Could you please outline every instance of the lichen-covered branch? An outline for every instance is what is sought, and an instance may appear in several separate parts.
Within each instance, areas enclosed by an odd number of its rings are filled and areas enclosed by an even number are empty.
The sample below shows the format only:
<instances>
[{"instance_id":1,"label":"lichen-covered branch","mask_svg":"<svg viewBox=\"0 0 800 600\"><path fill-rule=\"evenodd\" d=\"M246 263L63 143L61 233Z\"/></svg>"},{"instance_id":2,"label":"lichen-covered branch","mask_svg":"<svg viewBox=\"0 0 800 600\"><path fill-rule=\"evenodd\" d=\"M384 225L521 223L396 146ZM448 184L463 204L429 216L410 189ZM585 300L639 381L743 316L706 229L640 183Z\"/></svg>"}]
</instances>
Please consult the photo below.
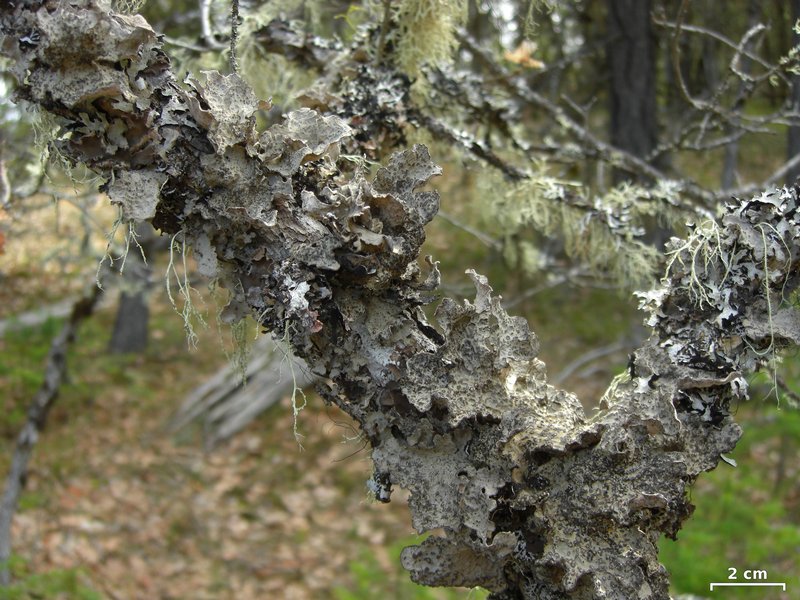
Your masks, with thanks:
<instances>
[{"instance_id":1,"label":"lichen-covered branch","mask_svg":"<svg viewBox=\"0 0 800 600\"><path fill-rule=\"evenodd\" d=\"M542 109L563 129L582 145L581 151L590 157L600 158L614 166L652 181L668 179L667 175L641 158L615 147L600 139L568 115L564 108L558 105L536 91L517 82L509 71L492 58L490 54L466 33L461 31L459 38L466 49L482 63L490 74L513 96L524 103ZM680 180L681 192L700 206L706 208L713 207L716 199L713 194L689 180Z\"/></svg>"},{"instance_id":2,"label":"lichen-covered branch","mask_svg":"<svg viewBox=\"0 0 800 600\"><path fill-rule=\"evenodd\" d=\"M231 322L250 314L265 328L285 338L321 379L320 393L357 419L372 446L375 469L370 486L379 500L388 501L394 484L410 489L413 524L418 531L441 531L402 554L414 580L430 585L483 585L498 599L668 599L668 576L656 557L659 536L674 536L691 511L685 488L735 445L741 431L729 416L729 402L747 394L744 376L773 348L799 340L796 314L784 301L797 283L797 191L783 190L731 207L721 224L699 226L687 241L673 242L669 273L660 288L644 296L654 334L633 356L628 375L617 379L606 394L604 411L588 419L575 396L548 385L536 338L523 319L507 315L484 277L470 271L477 292L474 302L441 301L431 323L420 308L433 301L440 274L432 259L417 263L425 227L439 208L437 193L420 189L439 171L422 145L392 155L372 180L340 147L359 133L339 117L304 108L287 114L282 122L260 132L256 126L257 98L239 77L211 72L176 83L158 37L141 17L111 14L91 0L26 0L1 7L2 53L12 59L19 82L18 95L62 118L61 153L89 166L106 179L105 189L127 218L146 221L193 246L201 271L225 284L231 296L225 315Z\"/></svg>"},{"instance_id":3,"label":"lichen-covered branch","mask_svg":"<svg viewBox=\"0 0 800 600\"><path fill-rule=\"evenodd\" d=\"M712 218L712 212L686 201L681 183L661 178L651 187L623 185L604 195L590 195L579 184L554 177L532 164L525 170L494 152L488 143L448 124L444 118L437 117L431 104L410 93L411 81L388 60L378 65L366 61L372 34L367 29L347 48L301 32L297 24L274 20L258 31L256 38L264 49L292 58L296 63L319 73L318 83L299 97L300 101L319 112L344 118L353 130L352 141L346 143L347 151L367 155L370 159L378 160L405 143L405 133L412 126L427 131L436 139L490 165L504 175L508 193L499 193L490 201L506 235L505 255L513 263L519 257L537 257L536 264L524 265L529 269L539 269L543 262L555 263L517 234L529 225L544 235L564 239L564 251L573 259L590 267L594 273L608 272L621 286L632 289L652 283L660 254L652 244L643 242L647 234L644 222L657 220L672 223ZM452 105L459 105L469 121L481 122L499 131L515 146L519 146L512 131L510 109L495 104L480 78L446 69L429 69L425 73L430 89ZM323 62L310 59L324 50L328 61Z\"/></svg>"}]
</instances>

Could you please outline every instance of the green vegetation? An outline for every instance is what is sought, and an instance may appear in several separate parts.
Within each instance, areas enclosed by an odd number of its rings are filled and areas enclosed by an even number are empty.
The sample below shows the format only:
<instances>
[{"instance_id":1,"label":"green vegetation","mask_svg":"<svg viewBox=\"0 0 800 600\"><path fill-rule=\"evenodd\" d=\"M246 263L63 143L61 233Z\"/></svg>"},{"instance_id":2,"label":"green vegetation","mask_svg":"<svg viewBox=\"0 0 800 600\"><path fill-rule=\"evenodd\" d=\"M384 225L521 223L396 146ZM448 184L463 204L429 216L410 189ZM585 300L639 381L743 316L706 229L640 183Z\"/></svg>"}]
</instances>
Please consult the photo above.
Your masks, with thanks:
<instances>
[{"instance_id":1,"label":"green vegetation","mask_svg":"<svg viewBox=\"0 0 800 600\"><path fill-rule=\"evenodd\" d=\"M15 583L7 588L0 588L0 600L32 600L36 599L57 600L103 600L104 596L86 585L87 578L85 573L78 569L56 569L40 573L32 572L26 562L18 557L12 557L10 564Z\"/></svg>"},{"instance_id":2,"label":"green vegetation","mask_svg":"<svg viewBox=\"0 0 800 600\"><path fill-rule=\"evenodd\" d=\"M170 573L147 589L151 598L168 588L179 597L192 597L200 590L223 597L277 597L281 592L266 587L271 581L313 590L332 590L337 600L392 598L402 600L483 599L484 591L424 588L411 583L399 564L400 549L419 540L408 537L408 517L401 494L389 507L363 505L363 483L370 471L368 453L348 419L309 396L309 409L293 418L290 404L273 409L218 455L204 456L199 449L199 429L170 439L162 426L183 395L224 361L214 330L198 331L198 350L187 354L183 320L171 310L164 294L155 294L151 344L145 356L111 356L105 351L113 316L103 309L84 326L69 360L69 376L38 447L28 488L17 513L27 519L21 538L56 547L39 532L63 516L88 515L96 520L97 532L69 525L74 536L102 547L94 569L55 568L29 544L11 561L16 584L0 593L0 600L39 598L101 599L91 585L108 581L128 592L165 567ZM708 595L709 581L727 581L728 568L768 570L769 580L786 582L790 590L800 589L800 488L797 456L800 449L800 413L776 407L773 399L742 405L737 416L746 433L732 455L739 467L723 465L700 479L691 492L698 509L679 534L679 543L662 540L662 558L671 573L675 592ZM435 182L446 212L496 238L514 238L516 244L490 250L465 231L439 218L430 229L426 250L440 261L447 295L470 298L475 294L462 272L470 266L487 275L495 290L511 301L543 282L534 268L540 247L562 238L571 257L602 269L611 259L642 250L634 240L620 248L592 225L577 231L581 213L546 201L545 172L585 186L593 165L559 171L557 162L507 196L485 166L463 168L464 156L440 143L433 146L435 160L446 163L446 176ZM542 355L552 375L581 354L629 335L641 320L634 301L614 290L565 286L546 289L511 310L528 318L542 343ZM318 29L340 27L350 36L372 15L352 2L335 20L323 11L324 2L270 2L244 20L239 51L243 75L263 97L284 108L295 106L294 94L314 81L313 75L293 69L285 58L266 54L250 36L282 10L292 9ZM0 339L0 411L0 468L5 468L29 401L42 381L42 364L62 321L53 318L39 326L10 332ZM77 279L38 270L41 259L72 251L80 237L72 231L34 227L29 232L45 254L4 268L0 302L12 314L73 293ZM437 13L435 0L405 0L395 5L407 31L398 40L400 59L409 73L417 73L422 59L447 56L454 46L453 27L463 22L465 2L449 2ZM771 125L771 132L743 137L740 148L742 183L761 180L783 162L785 126ZM672 167L711 189L719 186L723 149L675 154ZM187 12L165 2L149 2L146 9L160 31L194 40L199 24L177 18ZM587 380L567 383L590 406L625 360L616 354ZM601 98L587 115L590 122L604 125L604 92L591 86L594 79L578 69L564 73L577 98ZM224 54L169 47L182 71L226 66ZM618 280L644 286L653 261L645 260ZM800 360L793 356L781 367L794 390L800 385ZM725 598L785 598L762 590L726 590ZM626 209L630 190L622 187L605 194L606 204ZM761 117L774 108L758 95L743 111ZM174 276L184 290L190 290L181 251ZM525 124L533 133L548 122L549 116L533 114ZM491 127L469 122L469 130L491 140ZM37 125L40 138L49 137L53 124L45 119ZM20 257L17 237L8 235L7 252ZM542 25L542 56L553 53ZM182 595L177 580L186 580L193 588ZM232 332L242 348L246 329ZM302 454L291 432L304 435ZM676 215L635 214L675 221ZM386 535L372 540L372 530Z\"/></svg>"},{"instance_id":3,"label":"green vegetation","mask_svg":"<svg viewBox=\"0 0 800 600\"><path fill-rule=\"evenodd\" d=\"M760 403L756 400L741 408L737 416L744 429L744 436L730 457L737 461L736 469L724 464L698 481L692 493L692 500L697 506L695 513L678 535L678 543L664 539L661 544L661 556L671 575L674 593L690 593L708 596L710 582L728 582L729 568L737 568L738 582L743 582L744 570L767 570L769 582L786 582L788 591L800 589L800 494L797 457L800 450L800 414L794 410L781 410L776 407L774 399ZM766 588L730 588L725 591L725 598L768 600L786 598L786 594Z\"/></svg>"},{"instance_id":4,"label":"green vegetation","mask_svg":"<svg viewBox=\"0 0 800 600\"><path fill-rule=\"evenodd\" d=\"M154 295L150 349L141 357L111 356L105 351L114 311L105 308L85 324L69 360L69 376L37 450L31 484L22 499L19 515L40 524L76 513L70 497L87 497L86 514L115 532L96 534L99 541L122 540L102 561L134 560L137 555L156 555L159 563L186 562L207 565L216 578L197 587L221 595L233 593L231 578L258 582L275 580L307 586L303 571L316 561L333 565L326 571L311 576L326 581L339 600L380 597L423 600L485 597L483 592L424 588L409 581L398 560L401 548L419 540L407 538L408 518L402 494L389 506L364 504L364 481L369 475L368 451L358 442L339 445L345 435L353 437L352 423L314 398L297 420L305 451L300 452L292 434L292 413L288 402L265 415L228 448L204 460L196 438L185 432L175 444L160 429L183 394L225 360L214 327L199 331L198 350L187 353L182 319L176 316L163 290ZM800 415L789 409L777 411L774 398L761 403L756 399L740 408L737 416L746 433L733 455L740 465L735 470L725 465L699 480L691 494L699 509L679 535L679 542L663 541L663 559L673 576L676 592L706 593L708 582L725 580L728 567L769 570L771 580L800 585L797 470ZM542 292L514 310L528 317L542 341L543 355L552 374L584 351L616 340L640 320L635 308L615 291L563 286ZM8 332L0 342L0 383L7 392L3 400L2 461L5 465L28 402L42 380L41 366L62 320L52 319L37 327ZM464 267L478 263L495 278L498 289L510 298L536 283L523 273L509 271L497 254L486 253L471 235L438 219L429 238L430 252L444 260L445 281L458 284ZM75 567L60 569L38 563L23 546L15 548L29 561L8 598L96 598L88 586L109 580L126 590L126 575L79 570ZM616 356L615 363L577 387L585 401L597 398L622 358ZM300 554L301 560L280 559L278 572L244 563L244 556L283 556L285 546ZM128 541L126 528L155 514L160 524L152 539ZM122 481L123 489L144 490L132 496L144 506L139 513L127 507L124 493L112 502L108 499L108 481ZM780 369L795 389L800 378L800 361L791 356ZM37 278L26 277L27 307L40 293ZM206 513L193 504L195 496L213 494ZM477 217L451 206L451 212L477 227ZM230 522L241 528L242 534L226 534ZM213 324L214 303L209 300L207 321ZM384 531L381 539L369 540L372 530ZM742 592L741 598L770 598ZM786 459L778 484L780 457ZM167 577L162 585L176 586ZM93 534L76 532L90 540Z\"/></svg>"}]
</instances>

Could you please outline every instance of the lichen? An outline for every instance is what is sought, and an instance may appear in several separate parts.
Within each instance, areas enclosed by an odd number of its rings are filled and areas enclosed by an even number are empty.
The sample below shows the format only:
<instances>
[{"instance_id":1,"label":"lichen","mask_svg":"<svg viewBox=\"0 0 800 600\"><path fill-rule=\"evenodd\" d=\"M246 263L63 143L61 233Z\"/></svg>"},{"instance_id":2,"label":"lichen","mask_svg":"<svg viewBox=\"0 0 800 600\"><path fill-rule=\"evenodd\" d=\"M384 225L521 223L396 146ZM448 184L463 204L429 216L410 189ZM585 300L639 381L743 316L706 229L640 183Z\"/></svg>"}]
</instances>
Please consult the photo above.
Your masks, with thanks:
<instances>
[{"instance_id":1,"label":"lichen","mask_svg":"<svg viewBox=\"0 0 800 600\"><path fill-rule=\"evenodd\" d=\"M4 33L2 52L12 59L26 98L58 113L70 135L61 137L59 147L70 160L87 164L106 180L110 196L129 218L145 217L173 239L172 265L193 246L204 270L228 290L230 302L220 318L233 324L250 314L261 328L280 336L320 379L319 393L355 418L370 443L375 467L371 486L378 500L389 501L393 484L409 489L413 526L419 531L439 532L402 554L414 580L430 585L483 585L497 598L555 599L667 600L668 575L657 559L660 535L674 536L692 510L686 488L733 448L742 430L731 419L730 404L747 396L746 374L763 361L765 351L800 342L800 322L793 307L783 301L798 287L800 210L796 188L779 189L728 207L718 226L697 227L688 241L671 241L672 265L660 285L641 296L653 334L632 356L627 376L616 378L603 399L606 408L588 420L577 397L548 385L536 338L523 320L507 315L484 277L470 273L477 292L472 302L441 301L431 321L421 308L435 301L440 275L434 260L418 261L425 227L438 210L438 194L420 189L441 172L422 145L391 154L372 178L350 155L374 151L343 118L308 108L288 113L281 121L259 133L252 125L253 98L241 80L210 73L204 85L178 86L155 33L141 18L112 14L90 0L44 6L34 0L0 7ZM585 206L611 232L627 209L622 203ZM552 211L543 225L571 226L573 216ZM35 44L17 42L34 27L44 33ZM542 187L558 200L558 183ZM192 289L175 271L188 300ZM137 197L131 182L148 182ZM575 230L572 243L578 245L584 232Z\"/></svg>"},{"instance_id":2,"label":"lichen","mask_svg":"<svg viewBox=\"0 0 800 600\"><path fill-rule=\"evenodd\" d=\"M435 65L450 60L457 45L456 28L465 21L467 13L467 2L463 0L401 0L391 5L396 28L393 34L394 41L397 46L397 55L401 70L413 79L417 78L425 64Z\"/></svg>"},{"instance_id":3,"label":"lichen","mask_svg":"<svg viewBox=\"0 0 800 600\"><path fill-rule=\"evenodd\" d=\"M592 196L579 183L552 177L542 168L527 179L506 188L505 194L494 194L491 205L507 241L505 255L517 264L532 270L549 263L544 259L532 257L527 245L531 230L545 237L562 240L564 252L574 261L589 268L595 274L608 276L623 289L632 290L650 286L655 281L661 254L644 239L646 218L655 223L673 226L687 216L677 208L677 190L667 181L650 188L623 184L600 196Z\"/></svg>"}]
</instances>

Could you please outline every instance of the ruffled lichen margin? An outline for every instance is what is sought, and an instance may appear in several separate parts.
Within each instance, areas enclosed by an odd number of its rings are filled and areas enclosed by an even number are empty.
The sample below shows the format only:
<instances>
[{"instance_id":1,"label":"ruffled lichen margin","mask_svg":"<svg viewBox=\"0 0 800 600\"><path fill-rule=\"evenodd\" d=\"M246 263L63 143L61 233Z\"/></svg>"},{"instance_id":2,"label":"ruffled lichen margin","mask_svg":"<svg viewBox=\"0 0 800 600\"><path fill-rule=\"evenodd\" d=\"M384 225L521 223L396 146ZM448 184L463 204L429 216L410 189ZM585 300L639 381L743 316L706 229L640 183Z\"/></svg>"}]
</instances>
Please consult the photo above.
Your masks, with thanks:
<instances>
[{"instance_id":1,"label":"ruffled lichen margin","mask_svg":"<svg viewBox=\"0 0 800 600\"><path fill-rule=\"evenodd\" d=\"M729 207L720 222L696 227L688 240L672 242L670 270L659 288L642 296L654 335L632 356L628 375L617 379L605 396L603 410L589 420L575 396L547 385L536 338L523 320L505 313L484 277L470 272L477 291L474 302L442 300L431 323L420 308L433 300L440 276L434 262L417 263L425 225L437 213L438 194L419 189L440 172L422 145L393 155L372 181L352 162L338 157L352 130L342 118L301 108L264 132L256 130L257 97L238 76L209 72L178 86L156 34L141 17L117 14L91 0L13 0L0 5L1 46L19 81L17 97L40 106L61 119L60 151L76 163L84 163L106 179L105 189L127 219L144 220L193 247L203 272L219 279L232 294L224 316L232 322L250 314L266 329L285 336L321 379L320 394L356 418L371 443L375 469L371 487L379 499L388 501L393 484L409 489L414 528L441 532L403 552L403 563L415 580L428 585L484 586L497 598L667 599L668 578L656 555L660 535L674 536L691 511L685 490L701 472L715 468L721 454L731 450L742 433L729 414L729 405L748 393L744 375L778 347L797 343L800 333L797 314L786 300L798 283L798 191L777 190Z\"/></svg>"}]
</instances>

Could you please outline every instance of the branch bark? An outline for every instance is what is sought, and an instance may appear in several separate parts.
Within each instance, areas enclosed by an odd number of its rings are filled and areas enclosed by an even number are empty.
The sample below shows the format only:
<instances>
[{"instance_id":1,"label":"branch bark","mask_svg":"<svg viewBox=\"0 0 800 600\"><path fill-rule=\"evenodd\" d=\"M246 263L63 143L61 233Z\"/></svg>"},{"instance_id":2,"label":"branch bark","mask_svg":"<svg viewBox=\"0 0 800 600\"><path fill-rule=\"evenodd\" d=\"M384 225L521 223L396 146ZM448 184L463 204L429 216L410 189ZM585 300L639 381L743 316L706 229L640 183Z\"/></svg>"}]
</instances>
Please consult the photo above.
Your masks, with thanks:
<instances>
[{"instance_id":1,"label":"branch bark","mask_svg":"<svg viewBox=\"0 0 800 600\"><path fill-rule=\"evenodd\" d=\"M658 142L655 54L656 46L651 24L651 0L607 0L607 27L609 39L606 52L610 75L609 94L609 138L613 146L634 156L645 157L651 154ZM613 174L615 185L631 177L623 171L615 170Z\"/></svg>"},{"instance_id":2,"label":"branch bark","mask_svg":"<svg viewBox=\"0 0 800 600\"><path fill-rule=\"evenodd\" d=\"M477 292L473 303L442 299L431 322L420 308L434 300L440 274L432 259L417 263L425 226L439 209L437 193L418 190L440 172L422 145L392 155L371 181L352 156L341 157L338 150L354 130L339 118L301 108L263 132L255 128L258 99L238 76L208 72L203 82L188 78L186 88L177 85L156 34L142 18L110 13L91 0L29 0L2 5L3 53L11 59L19 80L18 95L63 118L62 153L107 178L104 188L128 219L144 220L193 246L202 272L219 278L231 293L225 316L232 321L249 315L287 341L320 379L319 393L357 419L371 444L375 469L370 485L378 500L389 501L393 484L408 488L414 528L442 532L403 552L402 561L416 581L429 585L484 586L495 599L668 599L668 575L656 558L661 534L674 537L692 510L685 491L700 473L715 467L721 454L733 448L741 432L729 414L730 404L747 395L744 375L758 365L767 351L800 341L797 315L779 303L797 285L800 206L795 188L772 192L730 207L721 223L696 228L689 239L672 242L669 273L660 288L642 296L653 334L633 355L628 373L614 381L603 399L604 410L588 419L577 397L548 385L536 338L523 319L508 316L483 276L469 271Z\"/></svg>"},{"instance_id":3,"label":"branch bark","mask_svg":"<svg viewBox=\"0 0 800 600\"><path fill-rule=\"evenodd\" d=\"M45 425L49 412L58 396L59 390L66 372L66 354L75 339L79 325L93 313L101 295L101 289L93 284L91 289L73 304L70 316L53 342L47 357L43 382L28 408L27 419L18 437L0 505L0 586L8 586L10 582L10 574L8 564L11 554L11 526L27 476L29 462L36 443Z\"/></svg>"},{"instance_id":4,"label":"branch bark","mask_svg":"<svg viewBox=\"0 0 800 600\"><path fill-rule=\"evenodd\" d=\"M545 111L561 127L584 146L589 157L601 158L606 162L639 177L654 181L669 180L668 176L645 160L601 140L569 116L564 109L537 92L517 82L508 70L494 60L491 55L466 33L462 32L458 37L466 49L481 62L490 74L511 94L524 103ZM682 193L700 206L712 211L716 200L713 193L688 180L681 180L678 184L681 188Z\"/></svg>"}]
</instances>

